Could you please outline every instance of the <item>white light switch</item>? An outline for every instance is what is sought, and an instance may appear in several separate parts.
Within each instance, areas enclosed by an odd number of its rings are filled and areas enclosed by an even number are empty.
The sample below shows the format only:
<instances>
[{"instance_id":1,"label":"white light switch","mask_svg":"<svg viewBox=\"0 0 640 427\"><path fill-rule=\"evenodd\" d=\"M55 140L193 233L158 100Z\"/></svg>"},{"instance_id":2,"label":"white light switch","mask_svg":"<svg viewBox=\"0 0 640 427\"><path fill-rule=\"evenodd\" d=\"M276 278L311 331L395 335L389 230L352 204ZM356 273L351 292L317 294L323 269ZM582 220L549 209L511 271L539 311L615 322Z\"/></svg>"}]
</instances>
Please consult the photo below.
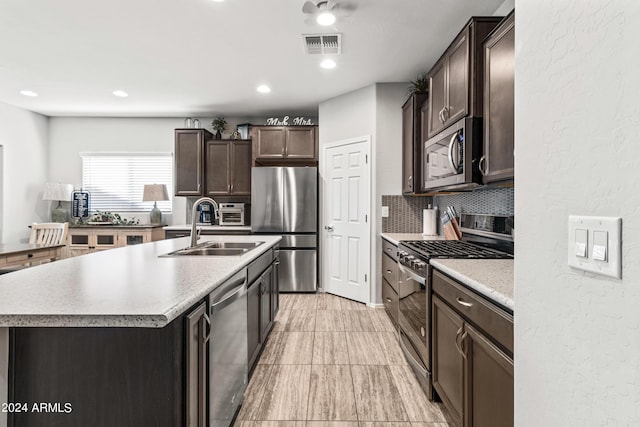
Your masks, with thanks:
<instances>
[{"instance_id":1,"label":"white light switch","mask_svg":"<svg viewBox=\"0 0 640 427\"><path fill-rule=\"evenodd\" d=\"M568 247L568 263L570 267L598 274L620 279L622 271L621 264L621 218L612 217L569 216Z\"/></svg>"},{"instance_id":2,"label":"white light switch","mask_svg":"<svg viewBox=\"0 0 640 427\"><path fill-rule=\"evenodd\" d=\"M588 254L587 252L588 238L588 230L584 229L575 229L575 256L579 257L586 258Z\"/></svg>"},{"instance_id":3,"label":"white light switch","mask_svg":"<svg viewBox=\"0 0 640 427\"><path fill-rule=\"evenodd\" d=\"M608 233L605 231L593 231L593 248L592 255L594 260L606 262L607 260L607 253Z\"/></svg>"},{"instance_id":4,"label":"white light switch","mask_svg":"<svg viewBox=\"0 0 640 427\"><path fill-rule=\"evenodd\" d=\"M381 217L385 218L389 217L389 207L387 206L382 206L381 209Z\"/></svg>"}]
</instances>

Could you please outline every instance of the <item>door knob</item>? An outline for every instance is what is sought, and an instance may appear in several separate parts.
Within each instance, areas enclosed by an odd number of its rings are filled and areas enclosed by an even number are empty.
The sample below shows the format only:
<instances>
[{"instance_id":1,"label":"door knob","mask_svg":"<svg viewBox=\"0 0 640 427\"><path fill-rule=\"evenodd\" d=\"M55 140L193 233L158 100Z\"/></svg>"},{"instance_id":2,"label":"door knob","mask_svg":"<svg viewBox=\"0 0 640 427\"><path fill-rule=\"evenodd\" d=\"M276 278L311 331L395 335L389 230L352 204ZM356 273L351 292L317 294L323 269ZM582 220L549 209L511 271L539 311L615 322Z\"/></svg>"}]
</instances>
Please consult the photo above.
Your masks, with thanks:
<instances>
[{"instance_id":1,"label":"door knob","mask_svg":"<svg viewBox=\"0 0 640 427\"><path fill-rule=\"evenodd\" d=\"M323 227L328 231L331 232L333 231L333 227L331 226L327 226Z\"/></svg>"}]
</instances>

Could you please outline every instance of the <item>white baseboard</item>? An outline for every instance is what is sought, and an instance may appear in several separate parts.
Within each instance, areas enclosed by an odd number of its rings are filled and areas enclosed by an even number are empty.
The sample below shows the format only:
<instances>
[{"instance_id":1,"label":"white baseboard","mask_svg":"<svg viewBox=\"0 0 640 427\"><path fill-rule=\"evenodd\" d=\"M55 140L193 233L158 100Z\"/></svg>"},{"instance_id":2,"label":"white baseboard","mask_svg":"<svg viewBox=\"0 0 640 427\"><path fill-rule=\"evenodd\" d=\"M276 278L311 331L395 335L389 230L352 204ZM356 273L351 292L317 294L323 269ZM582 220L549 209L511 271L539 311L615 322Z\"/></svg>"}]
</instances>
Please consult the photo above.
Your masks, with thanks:
<instances>
[{"instance_id":1,"label":"white baseboard","mask_svg":"<svg viewBox=\"0 0 640 427\"><path fill-rule=\"evenodd\" d=\"M378 309L379 308L384 308L384 304L380 303L368 303L367 306Z\"/></svg>"}]
</instances>

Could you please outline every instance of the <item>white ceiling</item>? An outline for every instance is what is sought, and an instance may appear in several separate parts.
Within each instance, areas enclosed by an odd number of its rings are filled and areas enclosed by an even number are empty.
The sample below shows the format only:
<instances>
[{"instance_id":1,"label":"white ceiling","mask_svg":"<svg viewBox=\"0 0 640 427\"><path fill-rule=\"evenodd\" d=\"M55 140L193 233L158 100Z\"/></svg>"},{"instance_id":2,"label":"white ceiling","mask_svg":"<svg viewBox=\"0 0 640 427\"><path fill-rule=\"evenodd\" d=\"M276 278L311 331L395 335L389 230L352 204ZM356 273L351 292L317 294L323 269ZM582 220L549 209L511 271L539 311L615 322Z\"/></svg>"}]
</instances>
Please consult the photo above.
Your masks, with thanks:
<instances>
[{"instance_id":1,"label":"white ceiling","mask_svg":"<svg viewBox=\"0 0 640 427\"><path fill-rule=\"evenodd\" d=\"M207 0L1 0L0 5L0 101L51 116L155 116L217 115L240 116L282 114L316 114L319 102L377 82L403 82L430 68L471 15L493 15L503 0L348 0L355 9L329 29L306 23L301 10L304 0L226 0L222 2ZM335 32L343 33L343 53L335 58L338 65L333 71L320 68L321 57L304 54L301 33ZM258 93L255 87L267 83L273 91L266 95ZM118 88L127 91L129 98L116 98L111 93ZM18 93L26 88L40 95L32 99Z\"/></svg>"}]
</instances>

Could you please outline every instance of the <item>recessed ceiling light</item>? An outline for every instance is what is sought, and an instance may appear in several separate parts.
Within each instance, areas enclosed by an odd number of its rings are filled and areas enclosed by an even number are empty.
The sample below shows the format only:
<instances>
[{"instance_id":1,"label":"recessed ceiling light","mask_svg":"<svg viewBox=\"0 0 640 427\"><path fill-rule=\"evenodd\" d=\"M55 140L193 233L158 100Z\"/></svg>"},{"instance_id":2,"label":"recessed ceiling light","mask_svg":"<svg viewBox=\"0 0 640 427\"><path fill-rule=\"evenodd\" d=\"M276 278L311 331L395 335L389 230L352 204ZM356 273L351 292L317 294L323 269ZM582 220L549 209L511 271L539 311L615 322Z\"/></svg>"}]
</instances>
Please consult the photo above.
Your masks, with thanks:
<instances>
[{"instance_id":1,"label":"recessed ceiling light","mask_svg":"<svg viewBox=\"0 0 640 427\"><path fill-rule=\"evenodd\" d=\"M324 26L328 26L334 24L336 20L336 18L334 14L330 12L324 12L320 14L319 14L316 19L318 24Z\"/></svg>"},{"instance_id":2,"label":"recessed ceiling light","mask_svg":"<svg viewBox=\"0 0 640 427\"><path fill-rule=\"evenodd\" d=\"M332 69L336 67L336 63L334 60L330 59L324 59L320 64L321 67L327 69Z\"/></svg>"},{"instance_id":3,"label":"recessed ceiling light","mask_svg":"<svg viewBox=\"0 0 640 427\"><path fill-rule=\"evenodd\" d=\"M225 0L223 0L211 0L215 2L221 2Z\"/></svg>"},{"instance_id":4,"label":"recessed ceiling light","mask_svg":"<svg viewBox=\"0 0 640 427\"><path fill-rule=\"evenodd\" d=\"M114 96L120 97L124 98L129 96L128 93L122 90L116 90L112 92Z\"/></svg>"},{"instance_id":5,"label":"recessed ceiling light","mask_svg":"<svg viewBox=\"0 0 640 427\"><path fill-rule=\"evenodd\" d=\"M269 93L271 90L269 86L265 85L261 85L257 87L257 91L261 93Z\"/></svg>"},{"instance_id":6,"label":"recessed ceiling light","mask_svg":"<svg viewBox=\"0 0 640 427\"><path fill-rule=\"evenodd\" d=\"M21 94L25 96L33 97L37 97L38 95L37 93L29 90L21 90L20 93Z\"/></svg>"}]
</instances>

